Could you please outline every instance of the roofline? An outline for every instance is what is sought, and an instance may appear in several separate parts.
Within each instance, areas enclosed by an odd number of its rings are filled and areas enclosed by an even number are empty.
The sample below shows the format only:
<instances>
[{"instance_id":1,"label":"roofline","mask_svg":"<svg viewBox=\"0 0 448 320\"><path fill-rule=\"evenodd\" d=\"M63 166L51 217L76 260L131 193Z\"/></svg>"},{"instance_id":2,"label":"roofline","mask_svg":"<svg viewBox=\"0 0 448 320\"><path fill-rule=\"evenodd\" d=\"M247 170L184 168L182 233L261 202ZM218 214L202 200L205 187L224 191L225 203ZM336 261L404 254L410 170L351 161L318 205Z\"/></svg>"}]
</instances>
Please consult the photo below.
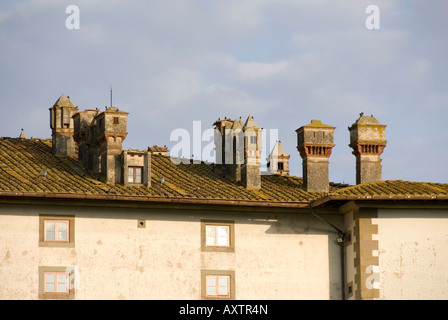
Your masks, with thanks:
<instances>
[{"instance_id":1,"label":"roofline","mask_svg":"<svg viewBox=\"0 0 448 320\"><path fill-rule=\"evenodd\" d=\"M261 201L239 200L215 199L193 199L189 198L167 197L130 196L113 194L79 194L61 193L29 192L12 192L0 191L0 197L29 198L54 199L94 200L125 201L136 201L143 202L164 203L189 204L220 205L243 206L273 207L271 208L308 208L311 204L308 202L283 202Z\"/></svg>"},{"instance_id":2,"label":"roofline","mask_svg":"<svg viewBox=\"0 0 448 320\"><path fill-rule=\"evenodd\" d=\"M275 208L315 208L331 201L357 201L361 200L366 201L388 200L393 201L406 200L410 201L415 200L426 201L430 200L433 201L448 200L448 195L380 195L360 196L330 195L308 202L284 202L262 201L240 200L218 199L197 199L191 198L169 197L132 196L112 194L79 194L61 193L29 192L14 192L0 191L0 198L5 198L9 197L16 198L53 199L89 200L125 201L146 202L164 204L190 204L213 205L224 205L231 206Z\"/></svg>"},{"instance_id":3,"label":"roofline","mask_svg":"<svg viewBox=\"0 0 448 320\"><path fill-rule=\"evenodd\" d=\"M349 201L364 200L368 201L375 200L389 200L393 201L404 200L448 200L448 195L378 195L358 196L336 195L330 195L311 201L310 206L311 208L317 207L325 203L332 201Z\"/></svg>"}]
</instances>

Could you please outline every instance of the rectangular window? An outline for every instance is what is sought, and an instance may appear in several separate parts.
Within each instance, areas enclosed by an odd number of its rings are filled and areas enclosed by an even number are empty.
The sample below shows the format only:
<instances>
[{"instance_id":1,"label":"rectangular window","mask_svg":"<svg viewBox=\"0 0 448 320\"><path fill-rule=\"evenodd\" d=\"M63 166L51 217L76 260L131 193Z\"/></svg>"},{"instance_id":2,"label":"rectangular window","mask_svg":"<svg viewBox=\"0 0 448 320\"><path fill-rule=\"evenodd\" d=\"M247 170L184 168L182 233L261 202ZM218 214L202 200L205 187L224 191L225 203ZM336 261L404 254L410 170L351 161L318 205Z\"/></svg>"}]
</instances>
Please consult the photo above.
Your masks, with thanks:
<instances>
[{"instance_id":1,"label":"rectangular window","mask_svg":"<svg viewBox=\"0 0 448 320\"><path fill-rule=\"evenodd\" d=\"M282 162L278 162L278 170L284 170L284 163Z\"/></svg>"},{"instance_id":2,"label":"rectangular window","mask_svg":"<svg viewBox=\"0 0 448 320\"><path fill-rule=\"evenodd\" d=\"M39 246L44 247L75 247L75 236L74 232L75 228L75 221L74 216L61 216L39 215Z\"/></svg>"},{"instance_id":3,"label":"rectangular window","mask_svg":"<svg viewBox=\"0 0 448 320\"><path fill-rule=\"evenodd\" d=\"M44 294L69 294L69 273L67 272L44 272Z\"/></svg>"},{"instance_id":4,"label":"rectangular window","mask_svg":"<svg viewBox=\"0 0 448 320\"><path fill-rule=\"evenodd\" d=\"M201 297L204 299L236 299L235 290L235 270L201 270Z\"/></svg>"},{"instance_id":5,"label":"rectangular window","mask_svg":"<svg viewBox=\"0 0 448 320\"><path fill-rule=\"evenodd\" d=\"M128 183L142 184L142 174L143 168L141 167L129 167L128 170Z\"/></svg>"},{"instance_id":6,"label":"rectangular window","mask_svg":"<svg viewBox=\"0 0 448 320\"><path fill-rule=\"evenodd\" d=\"M68 242L69 240L69 220L45 220L45 241Z\"/></svg>"},{"instance_id":7,"label":"rectangular window","mask_svg":"<svg viewBox=\"0 0 448 320\"><path fill-rule=\"evenodd\" d=\"M257 144L257 137L255 136L250 136L250 144Z\"/></svg>"},{"instance_id":8,"label":"rectangular window","mask_svg":"<svg viewBox=\"0 0 448 320\"><path fill-rule=\"evenodd\" d=\"M202 251L215 251L234 252L234 222L232 221L201 220L201 245Z\"/></svg>"},{"instance_id":9,"label":"rectangular window","mask_svg":"<svg viewBox=\"0 0 448 320\"><path fill-rule=\"evenodd\" d=\"M206 225L206 246L225 247L229 247L230 242L229 239L229 231L230 227L227 225Z\"/></svg>"},{"instance_id":10,"label":"rectangular window","mask_svg":"<svg viewBox=\"0 0 448 320\"><path fill-rule=\"evenodd\" d=\"M206 278L206 297L228 298L230 297L230 276L226 275L219 276L217 275L207 275Z\"/></svg>"},{"instance_id":11,"label":"rectangular window","mask_svg":"<svg viewBox=\"0 0 448 320\"><path fill-rule=\"evenodd\" d=\"M38 299L75 299L76 283L75 279L76 271L75 273L76 267L57 266L39 266L39 280Z\"/></svg>"},{"instance_id":12,"label":"rectangular window","mask_svg":"<svg viewBox=\"0 0 448 320\"><path fill-rule=\"evenodd\" d=\"M119 124L119 118L118 117L114 117L113 120L113 124L115 125Z\"/></svg>"}]
</instances>

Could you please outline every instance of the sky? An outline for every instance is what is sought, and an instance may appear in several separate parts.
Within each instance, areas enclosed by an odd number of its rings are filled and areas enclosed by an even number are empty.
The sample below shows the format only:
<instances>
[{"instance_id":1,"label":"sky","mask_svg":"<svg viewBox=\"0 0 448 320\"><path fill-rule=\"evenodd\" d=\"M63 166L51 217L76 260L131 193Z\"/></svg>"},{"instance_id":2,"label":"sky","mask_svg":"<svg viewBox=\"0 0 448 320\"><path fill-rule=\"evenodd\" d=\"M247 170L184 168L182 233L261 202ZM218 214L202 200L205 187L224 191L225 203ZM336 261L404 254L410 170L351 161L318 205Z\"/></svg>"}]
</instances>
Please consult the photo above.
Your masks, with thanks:
<instances>
[{"instance_id":1,"label":"sky","mask_svg":"<svg viewBox=\"0 0 448 320\"><path fill-rule=\"evenodd\" d=\"M110 85L113 89L113 105L128 112L128 134L123 147L143 150L152 145L167 145L170 150L179 142L169 140L175 129L184 129L193 136L193 121L200 121L202 131L212 128L215 120L253 116L257 124L268 132L278 132L278 137L290 158L291 175L302 176L302 161L297 150L296 129L316 119L335 127L335 144L330 160L330 181L355 184L355 158L349 145L349 128L361 114L372 115L386 127L387 145L382 155L383 179L448 183L448 19L448 1L444 0L212 0L80 0L31 0L9 1L1 0L0 5L0 137L18 137L22 127L28 138L50 138L49 109L64 92L80 110L110 106ZM365 25L371 14L365 10L371 4L379 9L379 29L369 29ZM66 28L67 19L72 22L72 11L65 12L70 4L79 7L79 29ZM267 144L264 151L266 157L272 147Z\"/></svg>"}]
</instances>

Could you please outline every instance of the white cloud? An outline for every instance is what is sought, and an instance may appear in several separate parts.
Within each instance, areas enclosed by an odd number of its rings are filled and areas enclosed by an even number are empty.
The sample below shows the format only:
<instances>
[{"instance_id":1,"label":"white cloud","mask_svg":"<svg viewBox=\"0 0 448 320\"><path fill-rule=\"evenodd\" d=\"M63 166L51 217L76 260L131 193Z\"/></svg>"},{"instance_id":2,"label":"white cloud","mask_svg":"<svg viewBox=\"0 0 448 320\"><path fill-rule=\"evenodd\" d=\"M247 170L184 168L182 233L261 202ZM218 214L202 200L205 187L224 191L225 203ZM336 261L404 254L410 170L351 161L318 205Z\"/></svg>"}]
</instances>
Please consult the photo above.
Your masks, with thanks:
<instances>
[{"instance_id":1,"label":"white cloud","mask_svg":"<svg viewBox=\"0 0 448 320\"><path fill-rule=\"evenodd\" d=\"M288 68L288 64L285 60L280 62L268 63L259 63L255 62L239 63L237 70L240 79L245 80L262 80L276 75L283 72Z\"/></svg>"}]
</instances>

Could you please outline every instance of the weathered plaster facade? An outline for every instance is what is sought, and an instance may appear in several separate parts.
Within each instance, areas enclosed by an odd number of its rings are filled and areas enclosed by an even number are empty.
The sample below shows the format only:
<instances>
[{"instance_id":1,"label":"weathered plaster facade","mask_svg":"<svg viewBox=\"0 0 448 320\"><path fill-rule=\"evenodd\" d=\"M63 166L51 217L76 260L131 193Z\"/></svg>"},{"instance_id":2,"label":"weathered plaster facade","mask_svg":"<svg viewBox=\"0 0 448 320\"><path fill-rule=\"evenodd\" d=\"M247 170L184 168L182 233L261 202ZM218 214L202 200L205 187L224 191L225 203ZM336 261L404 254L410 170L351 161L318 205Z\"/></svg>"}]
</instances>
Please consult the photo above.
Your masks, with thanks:
<instances>
[{"instance_id":1,"label":"weathered plaster facade","mask_svg":"<svg viewBox=\"0 0 448 320\"><path fill-rule=\"evenodd\" d=\"M340 251L332 229L307 213L264 213L206 210L166 210L154 208L114 208L55 205L11 205L0 206L0 226L3 231L0 235L0 299L39 299L39 268L56 267L71 268L73 275L74 299L201 299L201 272L205 270L227 270L235 273L235 299L341 299ZM76 239L73 247L39 247L39 215L74 216ZM210 252L201 250L201 221L205 220L234 221L234 252ZM341 217L329 216L330 221L341 225ZM138 222L145 221L145 227L139 227ZM17 241L17 234L25 235Z\"/></svg>"},{"instance_id":2,"label":"weathered plaster facade","mask_svg":"<svg viewBox=\"0 0 448 320\"><path fill-rule=\"evenodd\" d=\"M423 299L430 300L439 299L444 300L448 299L448 278L447 273L448 264L448 209L439 209L434 210L422 208L403 208L394 210L388 209L379 209L377 222L378 228L378 248L380 281L379 298L384 299L391 299L418 300Z\"/></svg>"},{"instance_id":3,"label":"weathered plaster facade","mask_svg":"<svg viewBox=\"0 0 448 320\"><path fill-rule=\"evenodd\" d=\"M447 232L448 228L448 209L439 208L429 209L418 205L394 208L382 205L377 208L373 206L361 206L350 203L345 206L345 227L347 234L346 242L347 284L348 299L381 299L385 300L448 299L448 281L444 271L448 265L448 255L445 249L448 242Z\"/></svg>"}]
</instances>

